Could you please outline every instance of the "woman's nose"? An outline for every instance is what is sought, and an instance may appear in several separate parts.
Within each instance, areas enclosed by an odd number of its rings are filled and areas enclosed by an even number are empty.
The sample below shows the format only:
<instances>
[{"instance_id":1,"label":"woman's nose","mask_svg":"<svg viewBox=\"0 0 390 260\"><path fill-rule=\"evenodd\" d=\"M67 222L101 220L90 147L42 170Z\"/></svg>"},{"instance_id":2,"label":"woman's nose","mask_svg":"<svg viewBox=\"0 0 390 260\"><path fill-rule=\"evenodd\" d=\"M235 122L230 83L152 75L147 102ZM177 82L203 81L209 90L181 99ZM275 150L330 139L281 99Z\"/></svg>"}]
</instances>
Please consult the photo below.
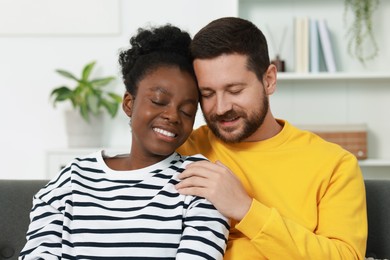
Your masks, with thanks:
<instances>
[{"instance_id":1,"label":"woman's nose","mask_svg":"<svg viewBox=\"0 0 390 260\"><path fill-rule=\"evenodd\" d=\"M164 119L165 119L172 123L177 123L179 120L179 113L178 109L177 109L173 107L167 107L163 114Z\"/></svg>"}]
</instances>

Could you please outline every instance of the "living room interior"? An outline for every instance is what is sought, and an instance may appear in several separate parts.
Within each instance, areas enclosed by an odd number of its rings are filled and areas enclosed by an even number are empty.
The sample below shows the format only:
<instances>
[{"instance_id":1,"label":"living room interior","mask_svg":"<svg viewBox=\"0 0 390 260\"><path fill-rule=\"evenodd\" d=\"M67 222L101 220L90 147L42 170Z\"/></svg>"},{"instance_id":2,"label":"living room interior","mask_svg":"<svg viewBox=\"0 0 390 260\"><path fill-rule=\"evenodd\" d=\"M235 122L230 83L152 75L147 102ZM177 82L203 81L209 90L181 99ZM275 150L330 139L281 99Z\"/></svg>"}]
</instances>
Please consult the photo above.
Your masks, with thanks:
<instances>
[{"instance_id":1,"label":"living room interior","mask_svg":"<svg viewBox=\"0 0 390 260\"><path fill-rule=\"evenodd\" d=\"M179 26L193 35L211 20L225 16L236 16L251 20L263 31L268 40L270 59L279 58L284 63L278 74L277 91L270 97L275 117L285 119L293 124L316 131L344 145L358 156L363 175L366 180L390 180L390 64L390 38L387 27L390 22L390 1L380 0L370 19L373 41L364 41L363 50L370 56L361 60L349 47L349 27L354 18L344 1L336 0L323 1L295 0L266 1L246 0L171 0L167 1L153 0L86 0L82 1L70 0L53 3L49 0L8 0L0 2L0 83L3 94L0 109L3 120L0 137L2 170L0 174L0 180L31 180L40 181L52 178L73 158L102 148L111 153L127 153L131 143L129 121L120 107L112 119L107 113L100 124L101 136L98 144L81 144L80 140L71 144L67 129L65 112L73 108L70 102L59 102L54 106L50 95L55 88L74 84L71 79L64 77L57 70L67 71L79 77L87 64L96 62L91 73L92 78L114 77L105 87L120 96L124 94L124 86L121 81L118 60L119 50L128 46L130 38L139 27L169 23ZM335 72L329 68L320 41L317 50L318 67L313 71L311 67L310 24L313 20L326 22L335 68ZM306 18L306 49L297 50L297 18ZM194 128L205 123L199 109ZM297 52L306 57L306 64L299 68ZM354 139L355 133L359 133L359 139Z\"/></svg>"},{"instance_id":2,"label":"living room interior","mask_svg":"<svg viewBox=\"0 0 390 260\"><path fill-rule=\"evenodd\" d=\"M120 109L114 119L107 117L102 125L103 136L100 147L69 147L64 111L71 108L70 102L59 103L54 107L50 94L55 87L66 85L72 86L72 82L58 74L55 70L62 69L79 76L84 66L91 61L96 62L92 77L115 76L108 88L119 95L123 95L124 87L119 76L118 55L119 49L128 46L129 37L141 26L171 23L182 27L193 35L204 25L215 18L225 16L238 16L251 20L261 28L268 39L271 59L278 55L285 61L285 72L279 72L277 91L270 99L276 117L284 118L297 125L345 125L350 126L357 125L366 129L366 139L364 144L366 151L365 159L360 160L365 178L387 178L390 165L390 140L389 103L389 40L385 27L390 18L386 15L390 9L390 2L380 1L372 16L373 36L378 49L376 56L363 62L349 52L347 30L352 21L352 13L346 13L343 1L309 1L301 0L272 2L244 0L185 1L175 0L168 3L150 0L141 2L121 0L109 1L68 1L60 6L41 0L32 4L22 0L1 2L0 29L1 82L4 95L1 103L3 123L1 139L3 168L0 179L45 179L55 175L58 168L75 156L101 147L113 152L127 152L130 142L128 120ZM298 17L326 20L332 45L337 71L332 73L326 71L324 64L320 64L318 73L296 72L294 20ZM200 111L194 127L204 124ZM369 51L374 47L368 41L364 47ZM28 7L21 9L21 5Z\"/></svg>"}]
</instances>

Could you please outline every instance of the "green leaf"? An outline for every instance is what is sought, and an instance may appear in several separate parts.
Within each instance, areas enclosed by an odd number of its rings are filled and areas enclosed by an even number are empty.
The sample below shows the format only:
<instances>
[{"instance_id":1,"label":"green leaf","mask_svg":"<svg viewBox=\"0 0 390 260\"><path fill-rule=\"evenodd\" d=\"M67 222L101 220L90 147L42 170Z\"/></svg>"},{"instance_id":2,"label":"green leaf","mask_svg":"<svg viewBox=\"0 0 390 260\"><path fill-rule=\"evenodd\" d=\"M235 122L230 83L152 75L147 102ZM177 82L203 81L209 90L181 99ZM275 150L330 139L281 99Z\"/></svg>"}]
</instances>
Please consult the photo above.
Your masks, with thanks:
<instances>
[{"instance_id":1,"label":"green leaf","mask_svg":"<svg viewBox=\"0 0 390 260\"><path fill-rule=\"evenodd\" d=\"M80 82L80 86L79 84L80 90L81 88L83 92L84 91L88 92L93 93L93 88L94 90L93 84L92 86L91 82L87 81L83 81L83 80Z\"/></svg>"},{"instance_id":2,"label":"green leaf","mask_svg":"<svg viewBox=\"0 0 390 260\"><path fill-rule=\"evenodd\" d=\"M118 111L119 105L118 103L114 102L110 102L106 100L101 100L101 105L106 108L107 111L112 118L114 118L116 115Z\"/></svg>"},{"instance_id":3,"label":"green leaf","mask_svg":"<svg viewBox=\"0 0 390 260\"><path fill-rule=\"evenodd\" d=\"M57 69L56 72L63 76L67 78L72 79L76 81L79 81L79 79L77 79L74 75L67 71L59 69Z\"/></svg>"},{"instance_id":4,"label":"green leaf","mask_svg":"<svg viewBox=\"0 0 390 260\"><path fill-rule=\"evenodd\" d=\"M87 96L87 101L88 107L93 114L97 115L99 112L99 98L96 96Z\"/></svg>"},{"instance_id":5,"label":"green leaf","mask_svg":"<svg viewBox=\"0 0 390 260\"><path fill-rule=\"evenodd\" d=\"M72 98L72 94L71 92L69 93L63 93L56 96L53 102L54 104L58 102L68 100L68 99L71 100Z\"/></svg>"},{"instance_id":6,"label":"green leaf","mask_svg":"<svg viewBox=\"0 0 390 260\"><path fill-rule=\"evenodd\" d=\"M122 96L119 95L115 93L111 92L109 92L108 95L114 100L116 101L114 102L121 103L122 101Z\"/></svg>"},{"instance_id":7,"label":"green leaf","mask_svg":"<svg viewBox=\"0 0 390 260\"><path fill-rule=\"evenodd\" d=\"M95 65L96 62L94 61L90 63L85 66L82 72L82 76L81 80L84 81L88 81L88 79L90 75L92 70Z\"/></svg>"},{"instance_id":8,"label":"green leaf","mask_svg":"<svg viewBox=\"0 0 390 260\"><path fill-rule=\"evenodd\" d=\"M73 92L66 86L61 86L56 88L51 92L50 96L62 94L62 93Z\"/></svg>"},{"instance_id":9,"label":"green leaf","mask_svg":"<svg viewBox=\"0 0 390 260\"><path fill-rule=\"evenodd\" d=\"M81 116L85 119L85 121L89 122L89 117L88 108L86 103L82 103L80 106L80 112Z\"/></svg>"},{"instance_id":10,"label":"green leaf","mask_svg":"<svg viewBox=\"0 0 390 260\"><path fill-rule=\"evenodd\" d=\"M94 86L98 87L108 85L111 81L115 80L115 77L108 77L104 78L96 79L89 82Z\"/></svg>"},{"instance_id":11,"label":"green leaf","mask_svg":"<svg viewBox=\"0 0 390 260\"><path fill-rule=\"evenodd\" d=\"M66 86L62 86L55 89L51 92L50 97L54 97L53 104L54 107L57 102L68 100L72 100L73 96L73 92L67 87Z\"/></svg>"}]
</instances>

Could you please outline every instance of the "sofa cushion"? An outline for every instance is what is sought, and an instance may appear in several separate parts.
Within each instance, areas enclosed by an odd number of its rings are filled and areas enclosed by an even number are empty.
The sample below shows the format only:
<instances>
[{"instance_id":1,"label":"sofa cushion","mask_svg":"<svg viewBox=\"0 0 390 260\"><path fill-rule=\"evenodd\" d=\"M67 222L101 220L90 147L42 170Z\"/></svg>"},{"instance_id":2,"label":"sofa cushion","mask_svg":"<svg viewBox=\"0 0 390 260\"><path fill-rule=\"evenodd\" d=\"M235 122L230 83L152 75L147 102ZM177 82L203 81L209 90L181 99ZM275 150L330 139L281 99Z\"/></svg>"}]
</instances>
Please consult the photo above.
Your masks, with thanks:
<instances>
[{"instance_id":1,"label":"sofa cushion","mask_svg":"<svg viewBox=\"0 0 390 260\"><path fill-rule=\"evenodd\" d=\"M371 257L377 259L390 259L390 224L388 223L390 218L390 180L369 180L365 180L367 203L368 226L369 228L366 255L367 257Z\"/></svg>"},{"instance_id":2,"label":"sofa cushion","mask_svg":"<svg viewBox=\"0 0 390 260\"><path fill-rule=\"evenodd\" d=\"M32 206L33 195L42 187L47 184L48 180L0 180L0 206L1 204L0 213L0 259L16 259L26 242L26 233L30 221L29 216Z\"/></svg>"}]
</instances>

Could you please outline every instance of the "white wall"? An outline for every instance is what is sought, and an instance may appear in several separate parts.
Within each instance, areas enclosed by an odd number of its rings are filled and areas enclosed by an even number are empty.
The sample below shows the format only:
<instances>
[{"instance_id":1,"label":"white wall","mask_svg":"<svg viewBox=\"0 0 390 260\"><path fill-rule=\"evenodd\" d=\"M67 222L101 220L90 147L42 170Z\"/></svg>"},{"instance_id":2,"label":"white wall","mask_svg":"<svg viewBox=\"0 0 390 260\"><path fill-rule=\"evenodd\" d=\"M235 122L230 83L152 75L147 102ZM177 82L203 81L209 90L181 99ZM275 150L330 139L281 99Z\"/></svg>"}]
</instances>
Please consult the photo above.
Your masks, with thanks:
<instances>
[{"instance_id":1,"label":"white wall","mask_svg":"<svg viewBox=\"0 0 390 260\"><path fill-rule=\"evenodd\" d=\"M51 149L65 148L67 144L62 111L66 105L54 109L49 102L49 94L53 87L68 83L53 71L58 68L66 69L78 74L86 63L93 60L97 60L96 76L119 75L119 70L117 59L119 49L128 46L128 40L137 28L150 24L155 25L164 24L168 22L187 30L193 35L203 26L213 19L224 16L237 16L237 2L232 0L141 0L120 0L120 33L106 36L80 35L0 35L0 117L2 121L0 129L0 159L1 167L0 178L13 179L37 179L46 178L46 152ZM127 150L131 141L127 119L120 110L118 118L107 123L105 137L105 147L123 147ZM123 93L124 86L118 80L116 89L119 93ZM40 6L44 11L46 6Z\"/></svg>"}]
</instances>

